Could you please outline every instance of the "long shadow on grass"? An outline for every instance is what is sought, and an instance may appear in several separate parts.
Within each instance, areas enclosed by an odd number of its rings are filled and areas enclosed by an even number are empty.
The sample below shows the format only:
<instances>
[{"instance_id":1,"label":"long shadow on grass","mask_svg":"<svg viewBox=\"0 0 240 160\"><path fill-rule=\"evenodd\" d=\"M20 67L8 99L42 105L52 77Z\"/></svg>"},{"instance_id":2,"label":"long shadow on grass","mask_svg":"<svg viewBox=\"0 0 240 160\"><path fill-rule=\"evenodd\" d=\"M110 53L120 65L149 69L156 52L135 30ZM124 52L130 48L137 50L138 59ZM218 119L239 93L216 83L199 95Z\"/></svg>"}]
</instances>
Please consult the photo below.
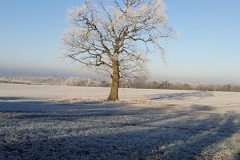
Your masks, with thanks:
<instances>
[{"instance_id":1,"label":"long shadow on grass","mask_svg":"<svg viewBox=\"0 0 240 160\"><path fill-rule=\"evenodd\" d=\"M203 98L209 97L213 97L213 94L211 92L207 92L199 91L201 92L197 91L199 92L189 92L183 93L185 92L179 93L173 93L165 94L161 94L157 95L159 94L148 95L147 97L151 100L167 100L165 99L170 100L185 100L192 97Z\"/></svg>"},{"instance_id":2,"label":"long shadow on grass","mask_svg":"<svg viewBox=\"0 0 240 160\"><path fill-rule=\"evenodd\" d=\"M87 104L79 103L54 103L38 101L0 101L0 159L186 159L209 158L222 149L217 149L216 145L230 138L239 132L240 124L236 123L240 118L240 114L231 113L227 113L223 115L214 113L214 107L208 106L192 106L192 109L185 111L174 111L170 106L160 106L158 107L138 105L113 103L91 103ZM239 148L235 148L236 152L230 153L236 160L239 155L238 150ZM228 159L227 155L223 155L223 159ZM212 113L208 112L210 107ZM12 97L11 100L18 100Z\"/></svg>"}]
</instances>

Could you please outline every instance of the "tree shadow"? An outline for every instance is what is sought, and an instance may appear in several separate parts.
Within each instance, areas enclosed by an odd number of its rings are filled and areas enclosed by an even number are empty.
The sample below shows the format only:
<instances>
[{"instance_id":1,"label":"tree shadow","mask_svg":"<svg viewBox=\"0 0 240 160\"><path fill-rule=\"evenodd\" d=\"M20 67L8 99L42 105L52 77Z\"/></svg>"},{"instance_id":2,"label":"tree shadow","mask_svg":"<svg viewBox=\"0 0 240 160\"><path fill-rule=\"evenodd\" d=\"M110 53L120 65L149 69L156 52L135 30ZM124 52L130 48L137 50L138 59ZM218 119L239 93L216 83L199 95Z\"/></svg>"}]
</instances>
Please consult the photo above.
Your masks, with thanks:
<instances>
[{"instance_id":1,"label":"tree shadow","mask_svg":"<svg viewBox=\"0 0 240 160\"><path fill-rule=\"evenodd\" d=\"M0 101L0 159L210 159L225 150L219 144L233 139L236 143L226 143L235 149L228 155L224 153L222 159L240 159L240 146L237 144L240 140L239 134L240 128L239 120L240 115L232 112L223 114L208 112L215 110L210 106L200 106L192 105L190 110L175 111L167 106L145 106L142 104L106 103L90 103L86 104L82 103L55 103L43 101L17 101L7 102ZM4 100L15 100L14 96Z\"/></svg>"},{"instance_id":2,"label":"tree shadow","mask_svg":"<svg viewBox=\"0 0 240 160\"><path fill-rule=\"evenodd\" d=\"M162 94L156 95L158 94L151 95L147 95L148 99L153 100L185 100L192 97L203 98L209 97L213 97L214 95L210 92L185 92L187 93L181 92L183 93L174 93L166 94Z\"/></svg>"},{"instance_id":3,"label":"tree shadow","mask_svg":"<svg viewBox=\"0 0 240 160\"><path fill-rule=\"evenodd\" d=\"M0 101L7 101L20 100L24 100L26 98L20 97L0 97Z\"/></svg>"}]
</instances>

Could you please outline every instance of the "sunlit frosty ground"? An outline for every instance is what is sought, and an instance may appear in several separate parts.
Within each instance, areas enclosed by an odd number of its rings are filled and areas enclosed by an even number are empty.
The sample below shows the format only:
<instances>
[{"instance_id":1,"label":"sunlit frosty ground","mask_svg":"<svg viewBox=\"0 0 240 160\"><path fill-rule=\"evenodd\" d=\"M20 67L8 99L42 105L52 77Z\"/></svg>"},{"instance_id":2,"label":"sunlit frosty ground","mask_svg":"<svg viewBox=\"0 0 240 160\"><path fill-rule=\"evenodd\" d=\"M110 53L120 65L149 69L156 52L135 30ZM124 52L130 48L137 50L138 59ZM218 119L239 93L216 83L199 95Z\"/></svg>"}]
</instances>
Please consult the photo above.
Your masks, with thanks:
<instances>
[{"instance_id":1,"label":"sunlit frosty ground","mask_svg":"<svg viewBox=\"0 0 240 160\"><path fill-rule=\"evenodd\" d=\"M78 87L34 85L0 84L0 159L109 159L187 159L226 159L240 160L240 93L188 91L160 90L128 89L120 89L120 101L114 103L103 101L108 97L109 88L96 88Z\"/></svg>"}]
</instances>

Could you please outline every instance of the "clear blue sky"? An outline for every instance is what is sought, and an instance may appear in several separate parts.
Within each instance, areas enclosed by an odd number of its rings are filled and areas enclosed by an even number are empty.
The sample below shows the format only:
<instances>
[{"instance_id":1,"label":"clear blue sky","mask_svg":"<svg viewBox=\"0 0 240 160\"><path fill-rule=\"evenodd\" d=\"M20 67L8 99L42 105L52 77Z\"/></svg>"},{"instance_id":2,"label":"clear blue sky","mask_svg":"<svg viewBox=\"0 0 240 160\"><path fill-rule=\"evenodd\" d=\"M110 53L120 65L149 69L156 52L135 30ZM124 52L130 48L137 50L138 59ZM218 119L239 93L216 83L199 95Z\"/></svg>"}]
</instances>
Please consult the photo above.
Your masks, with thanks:
<instances>
[{"instance_id":1,"label":"clear blue sky","mask_svg":"<svg viewBox=\"0 0 240 160\"><path fill-rule=\"evenodd\" d=\"M188 82L217 83L240 83L240 0L203 0L199 1L187 0L177 1L179 0L163 0L167 6L167 13L169 17L169 25L175 29L180 35L178 39L167 41L168 51L166 56L167 60L166 66L162 61L161 56L157 54L153 54L149 56L150 60L149 66L153 80L168 80L172 81L177 80ZM23 0L5 0L0 2L0 76L51 76L55 75L59 77L80 76L93 76L93 74L79 69L76 65L70 64L70 60L62 62L61 56L60 43L60 39L64 32L70 25L66 22L67 14L67 8L81 6L82 0L43 0L39 1Z\"/></svg>"}]
</instances>

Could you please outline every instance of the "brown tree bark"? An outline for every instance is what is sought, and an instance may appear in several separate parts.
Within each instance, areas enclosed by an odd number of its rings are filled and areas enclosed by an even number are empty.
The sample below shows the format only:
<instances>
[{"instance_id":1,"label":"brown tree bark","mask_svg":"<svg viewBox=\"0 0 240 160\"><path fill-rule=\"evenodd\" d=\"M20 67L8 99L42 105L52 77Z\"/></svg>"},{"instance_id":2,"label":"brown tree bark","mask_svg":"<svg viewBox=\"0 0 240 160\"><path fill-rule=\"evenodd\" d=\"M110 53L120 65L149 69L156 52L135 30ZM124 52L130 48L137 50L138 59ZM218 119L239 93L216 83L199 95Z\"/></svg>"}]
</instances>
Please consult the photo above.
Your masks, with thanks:
<instances>
[{"instance_id":1,"label":"brown tree bark","mask_svg":"<svg viewBox=\"0 0 240 160\"><path fill-rule=\"evenodd\" d=\"M112 68L113 70L112 81L110 93L108 99L110 101L114 101L118 100L118 95L119 81L120 77L119 72L119 66L118 62L114 62Z\"/></svg>"}]
</instances>

